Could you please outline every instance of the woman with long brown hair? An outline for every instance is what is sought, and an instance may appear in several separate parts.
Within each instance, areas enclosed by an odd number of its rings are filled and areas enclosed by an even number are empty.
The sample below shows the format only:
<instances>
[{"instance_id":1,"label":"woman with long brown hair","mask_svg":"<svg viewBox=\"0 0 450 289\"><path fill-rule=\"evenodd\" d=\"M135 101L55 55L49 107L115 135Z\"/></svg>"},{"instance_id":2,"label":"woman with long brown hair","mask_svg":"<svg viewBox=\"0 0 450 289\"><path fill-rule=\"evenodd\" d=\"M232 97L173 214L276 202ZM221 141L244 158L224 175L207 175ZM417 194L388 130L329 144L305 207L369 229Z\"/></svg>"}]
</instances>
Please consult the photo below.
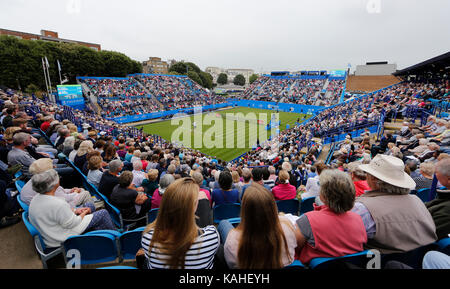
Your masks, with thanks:
<instances>
[{"instance_id":1,"label":"woman with long brown hair","mask_svg":"<svg viewBox=\"0 0 450 289\"><path fill-rule=\"evenodd\" d=\"M144 231L142 240L142 244L149 269L211 269L214 264L214 258L220 243L218 232L214 226L207 226L203 228L199 228L196 224L196 218L195 213L199 200L202 196L199 192L199 187L195 181L191 178L184 178L176 181L167 188L162 198L157 218L154 222L148 225Z\"/></svg>"},{"instance_id":2,"label":"woman with long brown hair","mask_svg":"<svg viewBox=\"0 0 450 289\"><path fill-rule=\"evenodd\" d=\"M225 259L230 269L277 269L285 267L293 262L295 254L295 249L297 245L295 228L287 218L282 215L279 215L274 197L271 192L260 185L254 183L246 189L242 202L241 211L241 222L236 228L231 230L226 237L224 252ZM219 225L221 228L227 221L222 221Z\"/></svg>"}]
</instances>

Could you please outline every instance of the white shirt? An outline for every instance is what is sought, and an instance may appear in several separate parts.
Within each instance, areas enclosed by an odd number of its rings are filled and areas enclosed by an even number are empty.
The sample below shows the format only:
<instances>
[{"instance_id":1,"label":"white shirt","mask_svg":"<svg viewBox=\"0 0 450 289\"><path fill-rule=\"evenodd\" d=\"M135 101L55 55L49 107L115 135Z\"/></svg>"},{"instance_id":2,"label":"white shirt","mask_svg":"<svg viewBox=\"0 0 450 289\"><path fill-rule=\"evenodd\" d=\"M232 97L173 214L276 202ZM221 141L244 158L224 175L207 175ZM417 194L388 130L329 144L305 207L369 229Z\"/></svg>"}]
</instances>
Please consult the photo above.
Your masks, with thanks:
<instances>
[{"instance_id":1,"label":"white shirt","mask_svg":"<svg viewBox=\"0 0 450 289\"><path fill-rule=\"evenodd\" d=\"M136 187L140 187L141 186L143 181L146 177L144 172L140 171L133 170L132 172L133 176L133 180L132 182Z\"/></svg>"},{"instance_id":2,"label":"white shirt","mask_svg":"<svg viewBox=\"0 0 450 289\"><path fill-rule=\"evenodd\" d=\"M311 197L317 197L319 194L320 189L319 182L319 175L316 176L308 179L306 185L306 193L304 193L301 195L302 199L308 198Z\"/></svg>"},{"instance_id":3,"label":"white shirt","mask_svg":"<svg viewBox=\"0 0 450 289\"><path fill-rule=\"evenodd\" d=\"M92 219L93 215L91 214L87 215L83 218L74 214L70 206L64 199L54 196L45 195L41 194L37 194L31 201L29 209L29 219L31 223L40 233L46 246L51 248L60 246L68 237L82 234L88 226Z\"/></svg>"}]
</instances>

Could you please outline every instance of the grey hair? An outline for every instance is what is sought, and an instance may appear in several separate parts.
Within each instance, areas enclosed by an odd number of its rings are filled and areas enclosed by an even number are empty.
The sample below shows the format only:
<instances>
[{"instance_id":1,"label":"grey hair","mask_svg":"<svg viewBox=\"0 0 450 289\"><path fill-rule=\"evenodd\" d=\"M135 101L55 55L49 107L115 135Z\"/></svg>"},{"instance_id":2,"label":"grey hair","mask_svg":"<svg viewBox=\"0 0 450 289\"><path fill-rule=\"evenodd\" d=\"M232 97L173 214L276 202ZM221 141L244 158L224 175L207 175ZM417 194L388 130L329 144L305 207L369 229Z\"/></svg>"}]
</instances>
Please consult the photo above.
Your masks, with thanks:
<instances>
[{"instance_id":1,"label":"grey hair","mask_svg":"<svg viewBox=\"0 0 450 289\"><path fill-rule=\"evenodd\" d=\"M122 165L122 161L117 159L112 161L109 164L109 171L115 173L119 172L119 170Z\"/></svg>"},{"instance_id":2,"label":"grey hair","mask_svg":"<svg viewBox=\"0 0 450 289\"><path fill-rule=\"evenodd\" d=\"M378 187L377 190L384 193L395 195L406 195L410 193L410 189L406 188L403 188L392 185L377 178L369 174L367 174L369 178L370 177L373 178ZM376 188L371 188L374 189Z\"/></svg>"},{"instance_id":3,"label":"grey hair","mask_svg":"<svg viewBox=\"0 0 450 289\"><path fill-rule=\"evenodd\" d=\"M28 133L20 132L13 136L13 144L17 146L19 146L23 144L30 136Z\"/></svg>"},{"instance_id":4,"label":"grey hair","mask_svg":"<svg viewBox=\"0 0 450 289\"><path fill-rule=\"evenodd\" d=\"M75 137L71 136L67 137L66 137L63 144L64 147L72 147L73 149L75 142Z\"/></svg>"},{"instance_id":5,"label":"grey hair","mask_svg":"<svg viewBox=\"0 0 450 289\"><path fill-rule=\"evenodd\" d=\"M270 174L275 174L276 170L275 171L275 167L271 166L268 168Z\"/></svg>"},{"instance_id":6,"label":"grey hair","mask_svg":"<svg viewBox=\"0 0 450 289\"><path fill-rule=\"evenodd\" d=\"M329 169L322 171L319 178L320 184L320 195L324 197L324 201L329 208L334 212L338 214L344 213L352 209L354 205L355 197L355 188L353 182L348 174L336 169Z\"/></svg>"},{"instance_id":7,"label":"grey hair","mask_svg":"<svg viewBox=\"0 0 450 289\"><path fill-rule=\"evenodd\" d=\"M362 180L366 180L366 173L358 167L362 163L357 162L353 162L348 165L348 171L353 174L359 179Z\"/></svg>"},{"instance_id":8,"label":"grey hair","mask_svg":"<svg viewBox=\"0 0 450 289\"><path fill-rule=\"evenodd\" d=\"M139 160L137 160L133 162L133 169L137 171L138 171L142 170L143 166L141 161Z\"/></svg>"},{"instance_id":9,"label":"grey hair","mask_svg":"<svg viewBox=\"0 0 450 289\"><path fill-rule=\"evenodd\" d=\"M38 193L40 194L44 194L50 192L59 182L59 177L57 172L53 169L52 169L45 172L38 174L34 175L31 179L32 185L32 189Z\"/></svg>"},{"instance_id":10,"label":"grey hair","mask_svg":"<svg viewBox=\"0 0 450 289\"><path fill-rule=\"evenodd\" d=\"M292 165L288 162L284 161L282 164L282 169L288 171L288 172L292 170Z\"/></svg>"},{"instance_id":11,"label":"grey hair","mask_svg":"<svg viewBox=\"0 0 450 289\"><path fill-rule=\"evenodd\" d=\"M435 165L429 162L425 162L421 164L420 165L420 171L430 176L433 176L435 171Z\"/></svg>"},{"instance_id":12,"label":"grey hair","mask_svg":"<svg viewBox=\"0 0 450 289\"><path fill-rule=\"evenodd\" d=\"M446 158L438 162L435 168L435 171L437 171L442 175L448 177L450 177L450 158Z\"/></svg>"},{"instance_id":13,"label":"grey hair","mask_svg":"<svg viewBox=\"0 0 450 289\"><path fill-rule=\"evenodd\" d=\"M172 174L165 174L161 179L159 183L160 187L161 188L165 189L166 188L176 180Z\"/></svg>"}]
</instances>

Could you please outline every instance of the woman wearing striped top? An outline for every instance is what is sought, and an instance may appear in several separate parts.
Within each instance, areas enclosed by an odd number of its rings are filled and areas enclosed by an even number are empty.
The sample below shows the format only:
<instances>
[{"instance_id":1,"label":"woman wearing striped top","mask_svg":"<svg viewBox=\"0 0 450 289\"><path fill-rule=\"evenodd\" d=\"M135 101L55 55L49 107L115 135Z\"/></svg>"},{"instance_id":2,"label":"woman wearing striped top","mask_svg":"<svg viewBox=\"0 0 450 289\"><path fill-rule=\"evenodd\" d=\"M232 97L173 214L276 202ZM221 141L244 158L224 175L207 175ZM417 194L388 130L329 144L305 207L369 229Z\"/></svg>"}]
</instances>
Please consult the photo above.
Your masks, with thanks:
<instances>
[{"instance_id":1,"label":"woman wearing striped top","mask_svg":"<svg viewBox=\"0 0 450 289\"><path fill-rule=\"evenodd\" d=\"M218 249L220 243L219 234L214 226L207 226L203 228L199 228L196 224L195 215L199 198L199 187L192 178L184 178L176 181L168 187L162 198L158 215L155 221L147 226L142 237L142 244L149 269L212 269L214 264L214 257Z\"/></svg>"}]
</instances>

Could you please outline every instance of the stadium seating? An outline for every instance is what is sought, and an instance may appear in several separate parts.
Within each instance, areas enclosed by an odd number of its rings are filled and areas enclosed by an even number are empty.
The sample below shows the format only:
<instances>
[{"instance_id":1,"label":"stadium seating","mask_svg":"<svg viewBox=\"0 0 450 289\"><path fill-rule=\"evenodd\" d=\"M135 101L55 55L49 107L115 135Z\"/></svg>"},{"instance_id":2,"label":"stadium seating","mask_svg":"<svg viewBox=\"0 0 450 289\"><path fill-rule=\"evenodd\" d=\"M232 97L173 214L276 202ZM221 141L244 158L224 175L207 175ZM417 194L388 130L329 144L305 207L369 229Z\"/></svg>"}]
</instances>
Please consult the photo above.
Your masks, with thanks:
<instances>
[{"instance_id":1,"label":"stadium seating","mask_svg":"<svg viewBox=\"0 0 450 289\"><path fill-rule=\"evenodd\" d=\"M371 253L369 249L365 251L361 252L344 256L331 258L315 258L310 261L309 267L313 269L329 269L335 267L333 266L338 266L344 262L346 263L350 263L357 267L357 268L364 269L366 268L366 264L371 260Z\"/></svg>"},{"instance_id":2,"label":"stadium seating","mask_svg":"<svg viewBox=\"0 0 450 289\"><path fill-rule=\"evenodd\" d=\"M134 230L133 231L129 231L124 233L119 237L120 247L122 259L127 260L134 260L136 256L137 251L141 248L141 240L144 229L144 227L142 227Z\"/></svg>"},{"instance_id":3,"label":"stadium seating","mask_svg":"<svg viewBox=\"0 0 450 289\"><path fill-rule=\"evenodd\" d=\"M116 261L119 257L119 262L121 262L121 255L119 252L119 247L117 241L117 237L121 235L115 231L109 232L99 232L97 231L78 236L71 236L63 243L64 253L66 264L68 264L67 256L70 256L70 249L78 250L77 255L79 258L80 265L95 264Z\"/></svg>"},{"instance_id":4,"label":"stadium seating","mask_svg":"<svg viewBox=\"0 0 450 289\"><path fill-rule=\"evenodd\" d=\"M62 247L56 248L48 248L46 247L41 235L37 229L31 224L28 218L28 212L26 211L22 213L22 219L26 227L33 239L35 247L39 255L43 265L43 268L46 269L48 268L47 263L47 261L61 254L62 252Z\"/></svg>"},{"instance_id":5,"label":"stadium seating","mask_svg":"<svg viewBox=\"0 0 450 289\"><path fill-rule=\"evenodd\" d=\"M286 200L276 201L277 207L278 207L278 211L281 212L288 214L297 215L298 217L299 211L300 203L297 199L293 199L291 200Z\"/></svg>"},{"instance_id":6,"label":"stadium seating","mask_svg":"<svg viewBox=\"0 0 450 289\"><path fill-rule=\"evenodd\" d=\"M314 206L313 205L315 201L315 197L311 197L309 198L303 199L300 204L300 215L302 215L310 211L312 211L314 210Z\"/></svg>"},{"instance_id":7,"label":"stadium seating","mask_svg":"<svg viewBox=\"0 0 450 289\"><path fill-rule=\"evenodd\" d=\"M227 203L219 205L218 205L213 208L214 223L218 224L221 220L225 219L229 219L236 218L240 217L240 204L238 203Z\"/></svg>"}]
</instances>

